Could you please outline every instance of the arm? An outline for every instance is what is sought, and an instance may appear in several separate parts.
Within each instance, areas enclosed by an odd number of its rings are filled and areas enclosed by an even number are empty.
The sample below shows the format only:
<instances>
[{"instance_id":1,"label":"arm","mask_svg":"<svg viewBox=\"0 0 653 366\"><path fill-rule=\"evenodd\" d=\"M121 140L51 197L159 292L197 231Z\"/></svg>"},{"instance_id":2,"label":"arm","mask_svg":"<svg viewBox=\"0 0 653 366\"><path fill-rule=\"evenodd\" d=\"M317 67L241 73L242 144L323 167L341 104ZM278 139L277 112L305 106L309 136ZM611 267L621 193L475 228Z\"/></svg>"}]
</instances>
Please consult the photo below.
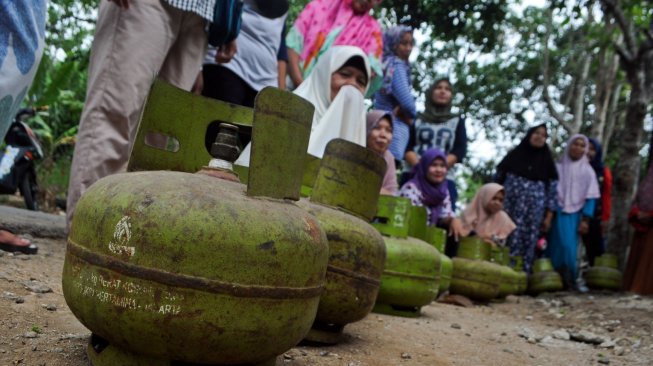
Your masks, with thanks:
<instances>
[{"instance_id":1,"label":"arm","mask_svg":"<svg viewBox=\"0 0 653 366\"><path fill-rule=\"evenodd\" d=\"M409 76L410 69L404 62L398 62L392 79L392 94L399 104L400 109L400 113L406 116L407 124L412 125L412 120L416 117L415 99L411 92L412 88Z\"/></svg>"},{"instance_id":2,"label":"arm","mask_svg":"<svg viewBox=\"0 0 653 366\"><path fill-rule=\"evenodd\" d=\"M215 61L218 63L226 63L230 62L235 55L237 51L237 45L235 39L230 42L219 47L217 54L216 52Z\"/></svg>"},{"instance_id":3,"label":"arm","mask_svg":"<svg viewBox=\"0 0 653 366\"><path fill-rule=\"evenodd\" d=\"M405 183L401 188L397 196L410 199L412 205L420 207L424 205L421 200L421 193L414 184L410 183Z\"/></svg>"},{"instance_id":4,"label":"arm","mask_svg":"<svg viewBox=\"0 0 653 366\"><path fill-rule=\"evenodd\" d=\"M286 90L287 86L286 87L287 66L287 62L279 60L277 64L278 76L278 87L279 89Z\"/></svg>"},{"instance_id":5,"label":"arm","mask_svg":"<svg viewBox=\"0 0 653 366\"><path fill-rule=\"evenodd\" d=\"M293 48L288 48L288 73L291 79L295 85L295 87L299 86L303 81L303 77L300 69L299 62L300 64L299 55L295 50L291 49Z\"/></svg>"},{"instance_id":6,"label":"arm","mask_svg":"<svg viewBox=\"0 0 653 366\"><path fill-rule=\"evenodd\" d=\"M604 172L604 179L603 186L601 198L602 202L602 221L605 222L609 221L611 212L611 201L612 181L613 181L611 172L609 168L605 167Z\"/></svg>"},{"instance_id":7,"label":"arm","mask_svg":"<svg viewBox=\"0 0 653 366\"><path fill-rule=\"evenodd\" d=\"M589 219L593 216L596 203L596 199L588 199L585 204L582 210L582 217L578 228L578 232L582 235L586 234L589 230Z\"/></svg>"},{"instance_id":8,"label":"arm","mask_svg":"<svg viewBox=\"0 0 653 366\"><path fill-rule=\"evenodd\" d=\"M461 117L456 129L456 135L454 144L447 158L447 162L450 168L455 164L462 161L466 155L467 149L467 136L466 132L465 119Z\"/></svg>"},{"instance_id":9,"label":"arm","mask_svg":"<svg viewBox=\"0 0 653 366\"><path fill-rule=\"evenodd\" d=\"M409 128L409 140L404 157L404 159L411 167L416 165L419 161L419 157L417 155L414 151L414 148L416 140L415 136L417 131L412 123Z\"/></svg>"},{"instance_id":10,"label":"arm","mask_svg":"<svg viewBox=\"0 0 653 366\"><path fill-rule=\"evenodd\" d=\"M442 207L439 218L442 223L449 228L448 233L449 236L453 236L457 242L462 235L462 221L454 216L451 199L448 193L442 203Z\"/></svg>"},{"instance_id":11,"label":"arm","mask_svg":"<svg viewBox=\"0 0 653 366\"><path fill-rule=\"evenodd\" d=\"M200 70L192 87L191 91L192 93L197 95L201 95L203 90L203 74L202 70Z\"/></svg>"},{"instance_id":12,"label":"arm","mask_svg":"<svg viewBox=\"0 0 653 366\"><path fill-rule=\"evenodd\" d=\"M130 8L129 7L130 0L108 0L112 2L113 2L119 7L126 9Z\"/></svg>"},{"instance_id":13,"label":"arm","mask_svg":"<svg viewBox=\"0 0 653 366\"><path fill-rule=\"evenodd\" d=\"M278 87L283 90L287 89L286 88L286 81L288 58L288 51L285 40L285 35L286 25L282 29L281 36L281 40L277 55L278 84Z\"/></svg>"}]
</instances>

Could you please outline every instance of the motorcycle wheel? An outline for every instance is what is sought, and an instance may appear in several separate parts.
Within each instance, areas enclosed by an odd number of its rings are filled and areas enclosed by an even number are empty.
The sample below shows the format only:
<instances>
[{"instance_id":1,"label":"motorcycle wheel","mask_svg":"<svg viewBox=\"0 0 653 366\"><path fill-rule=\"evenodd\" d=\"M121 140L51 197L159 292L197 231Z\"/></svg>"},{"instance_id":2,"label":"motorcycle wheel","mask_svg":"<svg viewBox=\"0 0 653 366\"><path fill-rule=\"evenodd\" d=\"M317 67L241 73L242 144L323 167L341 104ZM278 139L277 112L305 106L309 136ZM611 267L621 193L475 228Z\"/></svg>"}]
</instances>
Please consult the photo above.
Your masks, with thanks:
<instances>
[{"instance_id":1,"label":"motorcycle wheel","mask_svg":"<svg viewBox=\"0 0 653 366\"><path fill-rule=\"evenodd\" d=\"M24 199L26 208L29 210L38 211L39 209L39 205L37 200L38 186L36 182L36 178L32 172L28 172L25 176L21 183L19 188L20 192Z\"/></svg>"}]
</instances>

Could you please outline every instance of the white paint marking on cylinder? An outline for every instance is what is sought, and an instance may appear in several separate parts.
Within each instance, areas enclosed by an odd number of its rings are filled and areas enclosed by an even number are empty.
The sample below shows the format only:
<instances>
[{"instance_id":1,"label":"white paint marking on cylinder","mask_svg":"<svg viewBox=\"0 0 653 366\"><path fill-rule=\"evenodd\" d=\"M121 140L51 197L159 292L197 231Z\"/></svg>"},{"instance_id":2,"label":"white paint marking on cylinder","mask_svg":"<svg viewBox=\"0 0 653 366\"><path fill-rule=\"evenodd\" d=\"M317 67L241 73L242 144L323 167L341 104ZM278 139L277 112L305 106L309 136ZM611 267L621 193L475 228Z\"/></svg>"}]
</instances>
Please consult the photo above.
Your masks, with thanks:
<instances>
[{"instance_id":1,"label":"white paint marking on cylinder","mask_svg":"<svg viewBox=\"0 0 653 366\"><path fill-rule=\"evenodd\" d=\"M108 245L109 251L115 254L121 255L125 254L131 257L135 254L135 247L127 245L131 238L131 224L129 216L125 216L120 219L116 225L115 230L113 236L114 240L110 241Z\"/></svg>"}]
</instances>

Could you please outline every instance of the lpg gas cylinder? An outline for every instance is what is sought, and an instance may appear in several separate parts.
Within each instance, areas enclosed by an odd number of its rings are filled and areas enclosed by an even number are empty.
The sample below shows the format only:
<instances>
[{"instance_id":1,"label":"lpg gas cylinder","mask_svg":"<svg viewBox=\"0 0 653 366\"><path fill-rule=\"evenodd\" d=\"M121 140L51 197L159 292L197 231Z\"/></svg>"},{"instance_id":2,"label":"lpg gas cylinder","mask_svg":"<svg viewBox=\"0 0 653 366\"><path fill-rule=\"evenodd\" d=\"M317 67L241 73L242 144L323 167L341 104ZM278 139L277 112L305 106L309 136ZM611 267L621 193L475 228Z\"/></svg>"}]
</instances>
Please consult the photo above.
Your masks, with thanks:
<instances>
[{"instance_id":1,"label":"lpg gas cylinder","mask_svg":"<svg viewBox=\"0 0 653 366\"><path fill-rule=\"evenodd\" d=\"M513 270L514 270L518 277L518 285L517 294L522 294L527 291L528 285L528 276L523 268L523 258L520 256L510 256L511 266Z\"/></svg>"},{"instance_id":2,"label":"lpg gas cylinder","mask_svg":"<svg viewBox=\"0 0 653 366\"><path fill-rule=\"evenodd\" d=\"M198 170L197 162L210 157L203 143L207 127L215 119L228 120L234 110L233 106L191 95L158 81L154 84L145 106L129 165L132 172L105 177L90 187L79 201L68 239L63 275L63 292L70 310L93 334L87 356L95 366L121 365L242 364L274 364L275 357L298 343L310 329L318 307L328 260L328 248L326 235L315 218L292 202L299 198L303 154L306 150L311 126L312 106L300 98L273 88L266 88L257 95L253 119L252 155L248 186L241 184L229 168L236 155L234 128L224 125L211 151L215 158L197 174L187 173ZM179 142L172 151L148 143L147 137L151 132ZM139 171L152 168L179 171Z\"/></svg>"},{"instance_id":3,"label":"lpg gas cylinder","mask_svg":"<svg viewBox=\"0 0 653 366\"><path fill-rule=\"evenodd\" d=\"M441 269L440 277L439 294L448 291L450 284L453 271L453 262L449 257L445 255L445 247L447 238L447 234L446 230L433 226L426 226L424 233L425 235L424 241L434 246L438 251L440 255Z\"/></svg>"},{"instance_id":4,"label":"lpg gas cylinder","mask_svg":"<svg viewBox=\"0 0 653 366\"><path fill-rule=\"evenodd\" d=\"M618 260L616 255L612 254L605 254L595 258L594 266L590 268L583 274L589 288L595 289L601 289L616 290L620 289L622 281L622 274L618 269Z\"/></svg>"},{"instance_id":5,"label":"lpg gas cylinder","mask_svg":"<svg viewBox=\"0 0 653 366\"><path fill-rule=\"evenodd\" d=\"M378 293L386 252L382 236L369 222L374 216L386 166L385 161L377 154L366 148L342 139L335 139L328 143L311 192L310 200L303 199L297 204L315 216L327 235L329 246L329 260L325 283L325 291L322 295L313 327L305 339L309 341L329 344L338 343L345 325L362 319L371 311Z\"/></svg>"},{"instance_id":6,"label":"lpg gas cylinder","mask_svg":"<svg viewBox=\"0 0 653 366\"><path fill-rule=\"evenodd\" d=\"M499 292L499 287L502 281L502 268L497 264L489 262L490 256L490 245L475 237L466 237L461 239L457 257L453 257L453 274L450 287L451 293L463 295L476 300L489 300L498 296Z\"/></svg>"},{"instance_id":7,"label":"lpg gas cylinder","mask_svg":"<svg viewBox=\"0 0 653 366\"><path fill-rule=\"evenodd\" d=\"M504 298L508 295L517 293L519 289L519 277L515 271L508 266L509 262L509 253L507 247L493 247L491 250L491 262L500 265L501 271L501 279L498 297L500 298Z\"/></svg>"},{"instance_id":8,"label":"lpg gas cylinder","mask_svg":"<svg viewBox=\"0 0 653 366\"><path fill-rule=\"evenodd\" d=\"M440 255L434 247L423 241L408 236L409 224L407 217L408 211L411 206L410 199L387 196L380 196L379 201L379 208L372 225L383 234L387 252L384 271L381 280L381 287L373 312L410 317L416 317L420 315L420 308L434 300L438 292L440 277Z\"/></svg>"},{"instance_id":9,"label":"lpg gas cylinder","mask_svg":"<svg viewBox=\"0 0 653 366\"><path fill-rule=\"evenodd\" d=\"M533 265L533 273L529 280L529 284L528 291L533 294L538 294L542 292L551 292L563 290L562 280L560 274L555 271L549 258L538 258Z\"/></svg>"}]
</instances>

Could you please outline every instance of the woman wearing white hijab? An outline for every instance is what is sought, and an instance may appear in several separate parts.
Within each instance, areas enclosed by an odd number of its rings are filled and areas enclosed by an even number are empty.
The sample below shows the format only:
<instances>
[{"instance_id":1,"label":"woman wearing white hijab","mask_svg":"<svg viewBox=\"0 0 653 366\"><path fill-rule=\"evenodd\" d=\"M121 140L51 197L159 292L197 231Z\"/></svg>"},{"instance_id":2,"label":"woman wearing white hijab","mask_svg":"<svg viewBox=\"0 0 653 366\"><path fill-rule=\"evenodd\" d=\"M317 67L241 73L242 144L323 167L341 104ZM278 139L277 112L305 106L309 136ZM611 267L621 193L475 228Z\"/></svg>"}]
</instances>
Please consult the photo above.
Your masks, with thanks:
<instances>
[{"instance_id":1,"label":"woman wearing white hijab","mask_svg":"<svg viewBox=\"0 0 653 366\"><path fill-rule=\"evenodd\" d=\"M358 47L350 46L333 46L319 60L312 72L294 92L313 104L315 108L311 133L308 148L308 153L318 158L322 158L327 143L333 139L341 138L365 147L367 138L364 96L369 86L370 67L366 56ZM234 164L242 166L249 166L250 145L248 145Z\"/></svg>"}]
</instances>

